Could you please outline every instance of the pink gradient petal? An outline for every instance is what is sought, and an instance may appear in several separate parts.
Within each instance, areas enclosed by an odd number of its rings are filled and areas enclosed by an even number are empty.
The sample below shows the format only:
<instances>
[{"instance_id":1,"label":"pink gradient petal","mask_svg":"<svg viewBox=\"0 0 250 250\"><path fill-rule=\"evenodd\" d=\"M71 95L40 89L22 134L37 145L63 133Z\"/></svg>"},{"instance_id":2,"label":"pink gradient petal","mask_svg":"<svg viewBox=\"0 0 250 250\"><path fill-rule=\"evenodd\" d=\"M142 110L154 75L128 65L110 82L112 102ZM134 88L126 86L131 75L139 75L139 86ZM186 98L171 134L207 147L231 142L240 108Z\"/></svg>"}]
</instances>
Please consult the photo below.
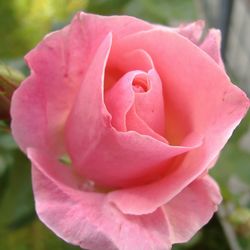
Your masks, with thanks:
<instances>
[{"instance_id":1,"label":"pink gradient petal","mask_svg":"<svg viewBox=\"0 0 250 250\"><path fill-rule=\"evenodd\" d=\"M12 122L11 126L12 130L12 134L20 147L24 151L26 151L28 145L31 147L44 148L48 147L49 143L48 144L49 139L47 135L47 123L45 106L43 101L45 97L40 83L39 78L33 75L26 79L18 89L14 93L12 98L11 111Z\"/></svg>"},{"instance_id":2,"label":"pink gradient petal","mask_svg":"<svg viewBox=\"0 0 250 250\"><path fill-rule=\"evenodd\" d=\"M154 131L160 135L165 136L166 120L165 118L166 116L164 108L164 98L162 88L162 83L159 76L156 71L152 69L148 73L148 80L151 87L150 88L147 92L143 93L137 93L135 99L135 106L136 112L141 119L147 123L149 127L153 129Z\"/></svg>"},{"instance_id":3,"label":"pink gradient petal","mask_svg":"<svg viewBox=\"0 0 250 250\"><path fill-rule=\"evenodd\" d=\"M127 73L110 89L105 92L105 103L108 110L112 117L111 124L119 131L125 131L129 130L138 132L142 134L151 136L163 142L167 142L165 138L159 135L157 132L161 132L164 136L165 124L165 118L163 99L160 79L155 71L150 69L149 73L137 70ZM147 78L150 86L148 91L144 93L135 93L133 83L139 77Z\"/></svg>"},{"instance_id":4,"label":"pink gradient petal","mask_svg":"<svg viewBox=\"0 0 250 250\"><path fill-rule=\"evenodd\" d=\"M122 53L122 51L119 55L119 60L117 60L116 64L111 67L109 67L109 62L107 63L107 67L105 73L105 90L109 89L117 83L120 79L122 77L127 73L131 71L135 71L138 70L146 72L147 72L155 67L154 66L152 60L148 54L143 50L139 49L138 49L125 54Z\"/></svg>"},{"instance_id":5,"label":"pink gradient petal","mask_svg":"<svg viewBox=\"0 0 250 250\"><path fill-rule=\"evenodd\" d=\"M134 80L136 76L144 74L145 75L146 73L142 71L137 70L126 73L112 88L105 92L105 103L108 110L112 117L112 121L111 122L114 128L115 128L119 131L127 131L126 120L126 116L129 110L130 110L134 103L135 95L132 87L132 83Z\"/></svg>"},{"instance_id":6,"label":"pink gradient petal","mask_svg":"<svg viewBox=\"0 0 250 250\"><path fill-rule=\"evenodd\" d=\"M224 70L224 65L222 60L220 50L221 38L221 34L220 30L214 29L210 29L207 35L204 40L199 46L199 47L214 59L216 63L218 63Z\"/></svg>"},{"instance_id":7,"label":"pink gradient petal","mask_svg":"<svg viewBox=\"0 0 250 250\"><path fill-rule=\"evenodd\" d=\"M22 126L23 128L22 134L28 134L27 138L21 141L23 142L28 141L23 147L34 146L28 142L30 135L35 136L36 134L31 134L30 129L39 117L44 117L46 123L44 127L38 126L35 128L39 131L41 129L49 140L49 146L56 150L63 145L63 138L62 133L64 124L72 105L79 86L81 82L87 66L82 61L82 55L86 54L85 48L81 45L82 41L80 26L75 20L71 25L60 31L55 32L49 35L34 49L25 57L29 67L31 68L31 76L29 85L37 88L34 92L35 97L38 92L43 96L37 100L43 108L38 115L39 110L30 103L30 99L26 99L27 104L23 103L20 105L20 109L24 108L25 108L25 105L29 105L29 111L34 110L37 114L33 119L28 126ZM17 135L15 127L19 125L13 119L12 125L15 137L22 136L20 131ZM20 125L24 122L25 116L29 116L30 114L24 110L21 110L24 116L17 121ZM22 92L24 93L19 95L25 95L25 90L21 89L28 83L24 82L17 92ZM14 96L14 103L17 98L17 102L22 98ZM14 105L13 110L19 109L19 105L16 109ZM36 141L39 142L39 138L35 138ZM12 115L15 119L15 114Z\"/></svg>"},{"instance_id":8,"label":"pink gradient petal","mask_svg":"<svg viewBox=\"0 0 250 250\"><path fill-rule=\"evenodd\" d=\"M204 30L204 28L205 22L202 20L198 20L198 21L188 24L181 25L177 28L172 29L187 38L202 49L205 52L210 56L220 65L223 70L224 68L224 64L222 60L220 50L221 38L221 34L220 30L216 29L210 29L204 40L200 44L202 34Z\"/></svg>"},{"instance_id":9,"label":"pink gradient petal","mask_svg":"<svg viewBox=\"0 0 250 250\"><path fill-rule=\"evenodd\" d=\"M191 150L200 145L196 141L201 139L197 137L195 142L189 143L193 146L171 146L156 140L151 137L140 135L137 133L132 131L124 133L115 131L112 129L106 129L98 139L98 140L86 142L81 130L80 128L85 124L78 123L79 129L72 125L69 128L69 152L73 161L73 164L79 174L97 183L102 186L121 188L133 185L141 185L159 178L167 171L168 161L169 160L176 156ZM79 120L80 118L76 114L70 118ZM81 148L86 147L85 151Z\"/></svg>"},{"instance_id":10,"label":"pink gradient petal","mask_svg":"<svg viewBox=\"0 0 250 250\"><path fill-rule=\"evenodd\" d=\"M207 175L197 179L176 196L168 203L153 213L141 216L130 216L121 214L116 208L107 202L105 194L93 192L89 192L74 186L69 182L70 178L64 181L64 175L59 171L66 168L45 154L36 150L28 149L28 153L29 157L33 163L33 186L35 194L36 206L37 213L43 222L60 237L69 242L82 247L92 249L98 249L105 246L105 249L118 249L125 246L132 250L135 246L137 237L143 237L144 241L140 246L152 246L152 249L158 249L158 247L165 247L161 249L169 249L169 245L175 243L184 242L190 239L196 231L206 224L216 210L221 198L218 187L214 181ZM127 237L130 232L134 236ZM185 207L185 212L183 215L183 207ZM49 168L49 172L43 169ZM126 202L134 202L129 200Z\"/></svg>"},{"instance_id":11,"label":"pink gradient petal","mask_svg":"<svg viewBox=\"0 0 250 250\"><path fill-rule=\"evenodd\" d=\"M115 67L112 69L111 68L111 73L112 75L112 70L115 68L120 70L121 72L126 73L131 71L140 70L146 72L154 68L154 65L152 60L149 54L145 51L141 49L136 49L136 50L126 53L125 54L121 52L119 55L119 60L117 60L117 65L111 65ZM108 64L107 66L109 66L109 61Z\"/></svg>"},{"instance_id":12,"label":"pink gradient petal","mask_svg":"<svg viewBox=\"0 0 250 250\"><path fill-rule=\"evenodd\" d=\"M162 136L157 133L151 128L150 128L146 122L139 117L136 111L135 106L133 106L128 112L126 118L127 123L127 127L128 131L135 131L142 135L147 135L155 139L168 144L168 141Z\"/></svg>"},{"instance_id":13,"label":"pink gradient petal","mask_svg":"<svg viewBox=\"0 0 250 250\"><path fill-rule=\"evenodd\" d=\"M218 186L212 178L208 176L206 176L197 179L188 186L181 192L169 202L164 206L165 213L169 223L171 235L171 243L179 243L188 241L196 232L210 220L216 210L218 205L222 199Z\"/></svg>"},{"instance_id":14,"label":"pink gradient petal","mask_svg":"<svg viewBox=\"0 0 250 250\"><path fill-rule=\"evenodd\" d=\"M46 36L42 42L30 52L26 55L25 59L31 70L31 77L23 82L13 96L13 104L11 110L12 118L12 129L14 137L23 150L25 151L27 147L35 146L61 152L65 150L63 133L64 125L77 94L80 86L91 61L98 47L109 32L113 32L113 39L116 40L133 33L143 30L151 29L152 25L136 18L127 16L122 16L105 17L81 12L76 14L70 25L59 31L54 32Z\"/></svg>"},{"instance_id":15,"label":"pink gradient petal","mask_svg":"<svg viewBox=\"0 0 250 250\"><path fill-rule=\"evenodd\" d=\"M146 51L145 51L141 49L137 49L135 50L125 54L123 54L123 58L121 59L119 64L117 65L116 66L126 72L128 72L134 70L141 70L147 72L155 67L151 58Z\"/></svg>"},{"instance_id":16,"label":"pink gradient petal","mask_svg":"<svg viewBox=\"0 0 250 250\"><path fill-rule=\"evenodd\" d=\"M227 124L235 120L239 120L245 114L249 104L249 100L242 91L232 84L226 74L217 65L213 60L192 43L173 32L160 30L152 30L135 34L125 38L113 46L110 57L110 63L116 63L115 56L118 51L133 51L134 49L141 48L147 51L153 59L156 69L162 80L165 100L167 100L166 106L166 110L168 133L175 134L181 134L179 126L183 126L183 130L187 130L186 135L189 131L195 131L205 135L208 127L212 128L216 119L219 122L224 119ZM165 45L164 50L154 41L161 40ZM177 119L183 119L182 122L173 122ZM234 109L236 113L231 115ZM181 123L186 120L185 124Z\"/></svg>"},{"instance_id":17,"label":"pink gradient petal","mask_svg":"<svg viewBox=\"0 0 250 250\"><path fill-rule=\"evenodd\" d=\"M205 24L206 23L202 20L198 20L198 21L191 23L187 24L183 24L179 26L180 27L173 29L182 35L183 36L187 38L195 44L198 44L201 38Z\"/></svg>"},{"instance_id":18,"label":"pink gradient petal","mask_svg":"<svg viewBox=\"0 0 250 250\"><path fill-rule=\"evenodd\" d=\"M182 134L182 130L189 128L192 131L204 135L204 140L202 146L189 152L183 160L177 161L176 168L162 179L151 184L146 185L123 190L114 191L109 197L124 213L139 214L147 213L166 203L207 169L225 144L235 128L245 114L250 104L249 100L243 92L231 83L226 75L210 57L204 53L194 44L174 33L169 31L154 30L136 34L126 38L114 49L112 53L116 54L116 49L124 51L129 51L140 47L148 52L154 61L155 67L161 77L164 87L165 93L165 99L169 101L166 105L167 125L167 130L170 134L166 137L171 139L171 134ZM165 45L164 51L155 41L162 41ZM126 200L134 201L127 204Z\"/></svg>"},{"instance_id":19,"label":"pink gradient petal","mask_svg":"<svg viewBox=\"0 0 250 250\"><path fill-rule=\"evenodd\" d=\"M116 131L111 127L110 120L110 116L105 107L103 97L103 82L104 70L110 44L108 37L102 44L94 57L80 89L79 94L68 120L66 135L68 151L73 162L73 166L80 175L97 183L102 186L113 187L121 187L148 182L160 177L166 170L167 162L171 158L184 153L200 145L200 137L185 146L170 146L147 136L140 135L134 131L124 133Z\"/></svg>"},{"instance_id":20,"label":"pink gradient petal","mask_svg":"<svg viewBox=\"0 0 250 250\"><path fill-rule=\"evenodd\" d=\"M111 34L109 34L102 43L98 49L90 65L89 66L89 70L86 72L84 80L81 85L77 99L75 100L75 104L80 105L76 111L75 106L72 110L67 122L66 129L66 137L70 137L68 145L70 153L72 148L78 147L78 150L81 150L81 155L88 154L88 152L91 148L91 143L93 147L98 142L102 136L102 134L104 129L110 121L110 116L103 104L104 99L103 92L103 87L104 73L105 67L112 41ZM82 135L81 139L82 141L77 140L75 141L73 140L77 138L71 137L70 136L78 132L78 136Z\"/></svg>"},{"instance_id":21,"label":"pink gradient petal","mask_svg":"<svg viewBox=\"0 0 250 250\"><path fill-rule=\"evenodd\" d=\"M35 200L36 210L40 219L55 233L60 237L68 242L86 249L95 250L114 250L123 249L125 250L136 249L139 245L141 249L154 249L165 250L170 248L168 225L165 219L164 213L159 209L153 213L143 216L132 216L124 215L118 210L107 202L104 194L92 192L85 192L77 190L69 192L69 189L49 175L44 173L42 164L50 165L50 167L55 168L51 165L51 161L38 157L33 154L33 166L32 170L33 188L35 196Z\"/></svg>"},{"instance_id":22,"label":"pink gradient petal","mask_svg":"<svg viewBox=\"0 0 250 250\"><path fill-rule=\"evenodd\" d=\"M89 37L90 41L94 42L97 37L96 35L98 34L98 39L102 38L102 36L106 36L109 31L113 33L114 40L119 39L128 35L144 30L148 30L153 28L154 26L147 22L137 18L130 16L122 15L124 16L104 16L88 13L80 12L74 16L74 20L80 20L80 25L83 29L83 31L94 37ZM91 27L95 27L92 30Z\"/></svg>"}]
</instances>

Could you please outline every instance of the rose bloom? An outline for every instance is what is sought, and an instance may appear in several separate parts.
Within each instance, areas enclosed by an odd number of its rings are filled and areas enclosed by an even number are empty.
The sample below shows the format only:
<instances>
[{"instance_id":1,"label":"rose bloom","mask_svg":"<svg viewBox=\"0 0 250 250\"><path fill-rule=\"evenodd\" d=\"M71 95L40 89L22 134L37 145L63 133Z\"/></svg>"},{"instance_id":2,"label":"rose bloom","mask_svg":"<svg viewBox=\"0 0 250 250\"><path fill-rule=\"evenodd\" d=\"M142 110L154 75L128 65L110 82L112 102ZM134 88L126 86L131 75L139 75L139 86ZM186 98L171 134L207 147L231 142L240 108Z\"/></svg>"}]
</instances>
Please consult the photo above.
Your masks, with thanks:
<instances>
[{"instance_id":1,"label":"rose bloom","mask_svg":"<svg viewBox=\"0 0 250 250\"><path fill-rule=\"evenodd\" d=\"M220 54L220 32L214 29L210 30L205 38L201 41L204 23L200 21L174 28L151 24L130 16L113 16L107 17L83 13L78 13L73 19L71 24L60 30L47 35L25 58L31 73L14 94L12 101L12 130L15 140L32 162L32 179L37 214L43 223L64 240L80 247L92 250L169 250L173 244L187 241L212 217L222 199L218 186L208 174L208 170L214 165L219 153L246 112L249 106L249 100L241 90L231 83L224 69Z\"/></svg>"}]
</instances>

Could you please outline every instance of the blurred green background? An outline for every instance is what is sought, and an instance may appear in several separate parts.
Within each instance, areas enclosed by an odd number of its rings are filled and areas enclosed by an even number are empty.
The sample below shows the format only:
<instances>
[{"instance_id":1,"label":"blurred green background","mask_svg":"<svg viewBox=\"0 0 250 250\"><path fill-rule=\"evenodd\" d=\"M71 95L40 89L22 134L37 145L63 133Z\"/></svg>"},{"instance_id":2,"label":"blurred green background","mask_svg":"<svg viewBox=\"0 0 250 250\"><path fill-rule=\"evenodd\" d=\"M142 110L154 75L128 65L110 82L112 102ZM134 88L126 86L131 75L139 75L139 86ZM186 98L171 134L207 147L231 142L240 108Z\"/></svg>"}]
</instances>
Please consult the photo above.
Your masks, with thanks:
<instances>
[{"instance_id":1,"label":"blurred green background","mask_svg":"<svg viewBox=\"0 0 250 250\"><path fill-rule=\"evenodd\" d=\"M92 0L0 0L0 74L16 83L29 73L22 58L46 33L64 26L76 11L81 10L102 14L124 14L136 16L152 22L173 25L198 19L205 18L198 1L186 0ZM250 125L250 116L248 115L241 124L223 151L217 165L211 173L219 183L223 194L224 200L219 212L191 241L186 244L173 246L175 250L227 250L250 249ZM80 249L66 243L58 238L51 232L38 220L35 212L31 186L30 164L23 154L19 151L11 136L6 122L0 121L0 128L0 250L45 250L49 249L60 250Z\"/></svg>"}]
</instances>

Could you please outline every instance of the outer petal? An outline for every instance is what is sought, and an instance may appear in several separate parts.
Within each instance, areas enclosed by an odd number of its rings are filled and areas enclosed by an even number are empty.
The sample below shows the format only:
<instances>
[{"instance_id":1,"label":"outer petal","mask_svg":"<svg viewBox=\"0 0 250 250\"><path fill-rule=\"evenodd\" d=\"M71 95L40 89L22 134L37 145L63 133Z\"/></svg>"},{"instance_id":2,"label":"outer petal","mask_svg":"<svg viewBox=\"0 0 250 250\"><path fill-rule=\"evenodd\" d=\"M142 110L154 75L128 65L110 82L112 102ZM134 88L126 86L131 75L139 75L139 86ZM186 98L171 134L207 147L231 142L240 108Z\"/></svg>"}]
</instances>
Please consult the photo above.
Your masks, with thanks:
<instances>
[{"instance_id":1,"label":"outer petal","mask_svg":"<svg viewBox=\"0 0 250 250\"><path fill-rule=\"evenodd\" d=\"M82 13L78 13L74 18L71 24L62 30L49 34L39 45L28 54L25 58L31 70L31 77L24 81L14 94L11 111L12 118L12 129L15 139L23 150L30 146L46 148L53 148L52 151L64 151L63 133L65 121L70 111L76 97L79 88L97 49L109 32L113 32L113 39L115 40L138 31L150 29L152 25L136 18L126 16L120 17L121 16L106 17L95 15Z\"/></svg>"},{"instance_id":2,"label":"outer petal","mask_svg":"<svg viewBox=\"0 0 250 250\"><path fill-rule=\"evenodd\" d=\"M216 29L210 29L203 42L201 44L201 38L204 31L204 27L205 23L202 19L197 21L189 24L183 25L181 25L177 28L171 29L174 30L178 33L187 38L191 41L198 46L212 58L224 69L224 65L222 60L220 51L221 39L221 35L220 30Z\"/></svg>"},{"instance_id":3,"label":"outer petal","mask_svg":"<svg viewBox=\"0 0 250 250\"><path fill-rule=\"evenodd\" d=\"M143 32L127 37L113 48L115 55L116 49L126 52L140 47L148 52L151 56L164 85L166 108L168 140L173 143L180 143L183 136L191 131L204 135L204 143L201 147L188 153L183 160L177 162L173 171L157 182L144 186L132 188L128 190L120 190L113 192L110 198L123 212L135 214L146 213L167 202L171 199L190 183L206 170L222 148L246 112L250 104L248 99L242 91L230 83L229 79L213 60L192 43L186 39L173 32L165 30L152 30L154 31ZM158 45L155 41L161 41L165 45L164 49ZM161 196L155 196L158 190L162 190ZM171 136L176 134L180 136L178 139ZM129 203L125 202L126 200L135 201ZM112 50L110 62L112 61Z\"/></svg>"},{"instance_id":4,"label":"outer petal","mask_svg":"<svg viewBox=\"0 0 250 250\"><path fill-rule=\"evenodd\" d=\"M221 198L218 187L214 181L208 176L204 176L196 180L192 183L169 202L153 213L142 216L132 216L124 215L112 205L107 202L105 194L89 191L83 189L84 185L76 186L69 181L69 177L65 183L62 171L65 167L61 165L52 158L37 150L29 149L28 152L29 157L33 163L33 186L35 194L36 206L37 213L43 222L60 237L69 242L91 250L106 249L139 249L146 250L150 249L155 250L165 250L170 249L170 244L184 242L188 240L205 224L206 224L216 210ZM43 169L49 168L49 172ZM185 213L182 212L185 207ZM72 175L67 174L68 177Z\"/></svg>"},{"instance_id":5,"label":"outer petal","mask_svg":"<svg viewBox=\"0 0 250 250\"><path fill-rule=\"evenodd\" d=\"M45 97L42 88L37 77L31 76L25 80L22 84L15 92L12 98L11 109L12 124L11 125L12 129L12 133L16 141L22 150L26 151L27 144L28 146L40 148L45 148L48 143L49 139L47 135L47 123L45 105L44 107Z\"/></svg>"},{"instance_id":6,"label":"outer petal","mask_svg":"<svg viewBox=\"0 0 250 250\"><path fill-rule=\"evenodd\" d=\"M164 213L159 209L153 213L143 216L132 216L124 215L106 201L105 195L92 192L87 192L71 189L71 191L53 177L43 171L44 167L43 164L51 164L51 161L47 162L46 158L31 151L30 156L33 162L32 174L36 205L36 210L41 220L53 231L60 237L73 244L91 250L116 250L120 249L127 250L133 249L144 250L166 250L170 249L168 225L165 219ZM50 165L54 169L55 167Z\"/></svg>"},{"instance_id":7,"label":"outer petal","mask_svg":"<svg viewBox=\"0 0 250 250\"><path fill-rule=\"evenodd\" d=\"M162 88L162 83L157 73L154 69L153 69L148 72L148 81L150 85L151 85L149 90L147 92L143 93L138 93L136 94L135 103L135 108L138 115L144 121L156 132L164 137L165 137L165 133L166 123L164 106L165 106L163 93Z\"/></svg>"},{"instance_id":8,"label":"outer petal","mask_svg":"<svg viewBox=\"0 0 250 250\"><path fill-rule=\"evenodd\" d=\"M192 23L181 25L177 28L173 29L182 35L187 38L195 44L199 44L199 42L201 38L203 31L205 23L203 20L199 20L197 21Z\"/></svg>"},{"instance_id":9,"label":"outer petal","mask_svg":"<svg viewBox=\"0 0 250 250\"><path fill-rule=\"evenodd\" d=\"M69 127L70 134L69 151L73 160L73 164L79 174L97 183L102 186L118 188L128 187L134 185L141 185L159 179L167 171L169 171L169 161L176 156L184 153L200 146L200 137L188 142L193 146L171 146L156 140L148 136L140 135L133 131L124 133L117 132L112 129L107 129L99 136L98 140L92 141L86 141L80 130L81 124L79 123L79 129L74 126ZM165 191L161 190L160 194ZM156 200L152 200L153 204ZM136 206L135 202L132 206ZM74 119L78 118L76 115Z\"/></svg>"},{"instance_id":10,"label":"outer petal","mask_svg":"<svg viewBox=\"0 0 250 250\"><path fill-rule=\"evenodd\" d=\"M136 76L141 75L146 75L146 72L136 70L127 73L121 78L115 84L112 88L105 92L105 104L109 112L112 116L112 123L113 127L117 129L119 131L127 131L126 120L126 115L133 105L135 100L135 94L132 87L132 83L136 77Z\"/></svg>"},{"instance_id":11,"label":"outer petal","mask_svg":"<svg viewBox=\"0 0 250 250\"><path fill-rule=\"evenodd\" d=\"M214 29L210 29L209 32L202 43L198 46L214 59L216 63L218 63L224 70L224 65L221 56L220 48L221 42L221 35L220 30Z\"/></svg>"},{"instance_id":12,"label":"outer petal","mask_svg":"<svg viewBox=\"0 0 250 250\"><path fill-rule=\"evenodd\" d=\"M210 220L214 213L217 209L217 205L220 203L222 198L218 187L211 177L206 176L197 179L183 190L180 193L164 206L165 213L171 229L171 243L179 243L188 241L200 228Z\"/></svg>"}]
</instances>

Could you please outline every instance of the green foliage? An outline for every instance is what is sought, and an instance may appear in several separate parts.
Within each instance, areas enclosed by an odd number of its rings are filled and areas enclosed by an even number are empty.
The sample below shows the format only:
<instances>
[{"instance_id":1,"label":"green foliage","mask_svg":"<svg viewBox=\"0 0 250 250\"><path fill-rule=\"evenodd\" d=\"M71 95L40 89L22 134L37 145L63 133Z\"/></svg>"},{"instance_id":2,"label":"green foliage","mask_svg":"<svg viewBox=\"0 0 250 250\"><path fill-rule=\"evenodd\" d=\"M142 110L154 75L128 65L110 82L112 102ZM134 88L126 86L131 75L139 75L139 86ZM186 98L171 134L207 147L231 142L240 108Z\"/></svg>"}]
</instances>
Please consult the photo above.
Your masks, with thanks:
<instances>
[{"instance_id":1,"label":"green foliage","mask_svg":"<svg viewBox=\"0 0 250 250\"><path fill-rule=\"evenodd\" d=\"M191 20L196 18L195 8L192 0L178 0L176 1L168 0L105 0L42 0L44 1L37 0L0 0L0 35L1 39L0 48L0 59L5 59L18 57L22 56L39 42L45 34L52 30L60 24L70 19L71 15L77 11L86 9L87 11L96 13L109 15L114 14L124 14L133 15L144 19L150 21L162 23L167 23L179 20Z\"/></svg>"},{"instance_id":2,"label":"green foliage","mask_svg":"<svg viewBox=\"0 0 250 250\"><path fill-rule=\"evenodd\" d=\"M188 243L182 244L178 244L174 245L173 250L228 250L229 248L226 237L225 237L224 233L217 216L214 216L212 220L208 223L206 227L204 227L202 231L198 232L198 234L193 237Z\"/></svg>"},{"instance_id":3,"label":"green foliage","mask_svg":"<svg viewBox=\"0 0 250 250\"><path fill-rule=\"evenodd\" d=\"M18 149L10 134L2 131L0 134L0 209L0 249L11 250L45 250L49 249L58 250L62 249L67 250L80 249L70 245L61 240L45 227L37 218L34 207L34 201L32 192L31 177L30 164L27 158Z\"/></svg>"},{"instance_id":4,"label":"green foliage","mask_svg":"<svg viewBox=\"0 0 250 250\"><path fill-rule=\"evenodd\" d=\"M115 14L123 14L135 16L153 22L165 24L174 22L179 20L183 21L192 20L196 19L196 13L194 4L193 0L177 0L175 1L169 0L123 0L119 1L115 0L95 0L93 1L89 1L89 4L87 6L87 10L91 12L96 13L108 15Z\"/></svg>"},{"instance_id":5,"label":"green foliage","mask_svg":"<svg viewBox=\"0 0 250 250\"><path fill-rule=\"evenodd\" d=\"M215 168L213 168L211 172L220 185L224 199L225 206L230 208L225 219L231 224L235 232L239 242L243 249L250 249L250 182L249 184L250 176L249 168L250 164L250 155L247 147L242 149L241 142L250 126L250 114L247 115L239 128L235 132L230 140L222 152Z\"/></svg>"},{"instance_id":6,"label":"green foliage","mask_svg":"<svg viewBox=\"0 0 250 250\"><path fill-rule=\"evenodd\" d=\"M11 68L6 66L3 64L4 65L0 65L0 119L9 120L10 120L10 114L9 114L11 99L12 95L17 87L19 83L24 77L22 73L17 70Z\"/></svg>"},{"instance_id":7,"label":"green foliage","mask_svg":"<svg viewBox=\"0 0 250 250\"><path fill-rule=\"evenodd\" d=\"M1 21L0 30L1 43L0 50L0 59L22 56L29 50L47 33L53 28L54 23L64 21L69 18L72 13L78 10L83 9L86 5L86 0L15 0L0 0L0 23Z\"/></svg>"},{"instance_id":8,"label":"green foliage","mask_svg":"<svg viewBox=\"0 0 250 250\"><path fill-rule=\"evenodd\" d=\"M88 12L97 13L104 15L117 14L122 14L124 7L132 0L118 0L120 1L114 0L95 0L93 1L89 1L88 5L87 6L87 10Z\"/></svg>"},{"instance_id":9,"label":"green foliage","mask_svg":"<svg viewBox=\"0 0 250 250\"><path fill-rule=\"evenodd\" d=\"M149 21L160 23L164 24L173 23L177 21L183 21L192 20L196 19L196 14L194 4L192 0L184 0L186 1L180 0L175 1L169 0L139 0L135 1L130 1L124 10L124 12L130 15L134 15Z\"/></svg>"},{"instance_id":10,"label":"green foliage","mask_svg":"<svg viewBox=\"0 0 250 250\"><path fill-rule=\"evenodd\" d=\"M17 85L25 78L24 74L20 71L3 63L0 63L0 76L1 76L6 79L7 79L16 85Z\"/></svg>"}]
</instances>

